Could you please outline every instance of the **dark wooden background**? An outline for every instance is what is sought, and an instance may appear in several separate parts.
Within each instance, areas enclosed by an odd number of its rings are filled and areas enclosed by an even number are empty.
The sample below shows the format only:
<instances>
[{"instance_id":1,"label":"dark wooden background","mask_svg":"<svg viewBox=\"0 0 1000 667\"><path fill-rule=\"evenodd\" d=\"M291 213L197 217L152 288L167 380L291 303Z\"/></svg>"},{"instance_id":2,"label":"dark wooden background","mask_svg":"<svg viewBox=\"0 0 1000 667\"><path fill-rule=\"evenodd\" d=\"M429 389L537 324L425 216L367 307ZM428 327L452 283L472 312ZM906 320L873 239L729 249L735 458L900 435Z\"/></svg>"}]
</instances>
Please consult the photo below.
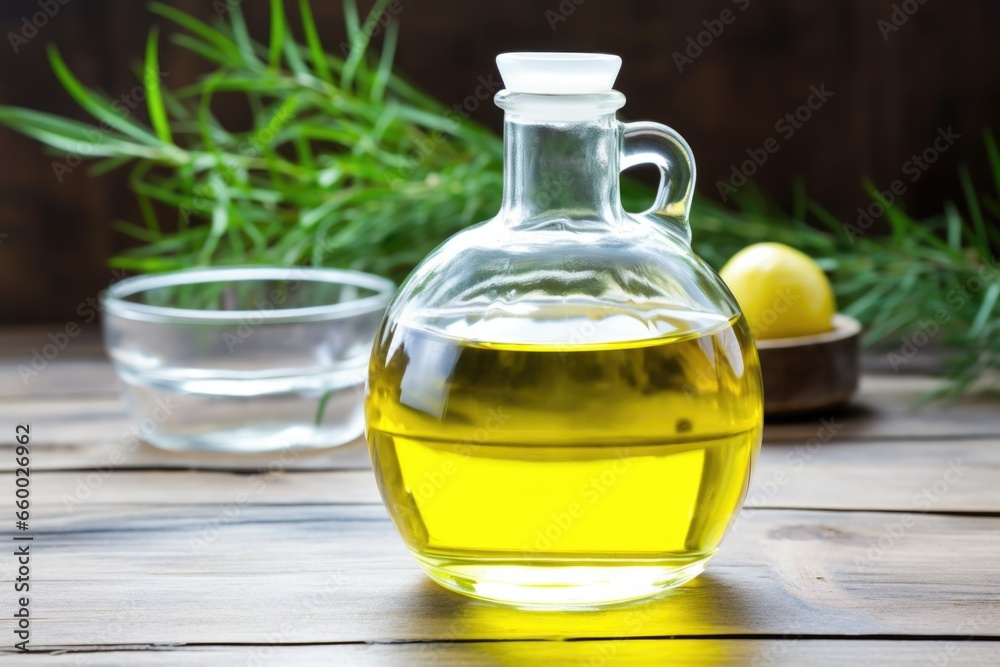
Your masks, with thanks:
<instances>
[{"instance_id":1,"label":"dark wooden background","mask_svg":"<svg viewBox=\"0 0 1000 667\"><path fill-rule=\"evenodd\" d=\"M931 144L939 128L952 126L962 137L907 193L906 208L922 216L937 213L946 199L961 199L956 167L968 163L982 188L990 185L981 135L985 126L999 126L1000 92L1000 4L983 0L928 0L886 41L877 26L901 0L748 0L733 1L591 0L510 0L506 2L470 2L466 0L402 0L399 69L448 104L459 103L477 87L477 78L495 74L494 55L505 50L580 50L619 53L625 62L617 87L628 96L627 118L666 121L687 137L699 158L699 190L716 198L715 183L774 132L775 121L804 102L812 85L824 84L835 96L761 168L755 180L780 203L789 200L793 179L803 177L813 198L849 219L866 198L860 184L865 176L885 187L902 176L903 164ZM136 219L138 214L121 175L91 180L80 167L59 181L52 169L53 158L33 142L0 127L0 323L80 321L77 308L114 278L104 262L128 241L109 231L113 218ZM54 80L45 59L45 42L56 42L80 78L116 97L135 86L133 67L153 19L135 0L40 0L60 10L15 54L8 33L20 31L25 17L39 12L39 0L4 0L0 5L0 102L84 118ZM728 7L737 19L680 74L671 56ZM188 53L164 43L162 67L175 87L199 75L200 63ZM333 50L344 36L340 2L313 2L325 42ZM264 0L243 1L254 34L266 36L268 11ZM173 0L172 4L207 19L217 13L209 0ZM476 117L499 130L500 113L490 103L477 109ZM562 15L554 30L550 11Z\"/></svg>"}]
</instances>

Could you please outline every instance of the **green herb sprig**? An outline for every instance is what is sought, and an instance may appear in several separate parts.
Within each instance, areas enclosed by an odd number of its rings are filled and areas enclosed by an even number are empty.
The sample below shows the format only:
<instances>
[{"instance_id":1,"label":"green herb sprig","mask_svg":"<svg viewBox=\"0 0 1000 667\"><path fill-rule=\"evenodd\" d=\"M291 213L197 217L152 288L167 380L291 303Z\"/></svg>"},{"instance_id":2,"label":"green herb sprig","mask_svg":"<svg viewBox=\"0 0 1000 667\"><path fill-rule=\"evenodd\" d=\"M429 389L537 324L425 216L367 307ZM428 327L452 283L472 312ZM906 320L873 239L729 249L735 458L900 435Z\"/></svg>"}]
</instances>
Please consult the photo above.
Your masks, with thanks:
<instances>
[{"instance_id":1,"label":"green herb sprig","mask_svg":"<svg viewBox=\"0 0 1000 667\"><path fill-rule=\"evenodd\" d=\"M97 175L131 162L130 185L144 214L142 224L120 221L116 227L144 244L111 260L114 267L143 272L169 270L195 265L260 263L337 265L400 278L444 237L495 212L501 189L502 148L495 134L451 111L391 71L398 24L392 21L385 29L381 53L371 58L370 38L387 3L380 0L362 24L352 2L346 3L349 52L345 59L324 52L308 1L299 0L305 44L294 41L280 0L273 0L269 44L253 41L237 4L229 8L228 21L213 27L168 5L153 3L150 10L183 28L169 39L215 65L217 69L194 85L171 91L160 84L156 31L149 36L143 75L151 129L124 115L102 94L82 86L53 47L48 54L57 78L83 108L103 125L98 133L93 126L26 109L0 108L0 121L59 150L102 158L92 169ZM222 125L213 113L217 96L234 93L243 96L252 112L252 126L240 132ZM175 212L173 221L157 218L164 209Z\"/></svg>"},{"instance_id":2,"label":"green herb sprig","mask_svg":"<svg viewBox=\"0 0 1000 667\"><path fill-rule=\"evenodd\" d=\"M934 396L956 397L971 388L984 391L997 389L997 372L1000 368L1000 263L996 255L1000 245L1000 152L993 132L987 128L983 135L995 191L977 192L966 167L958 172L965 201L944 203L942 214L921 220L910 217L900 205L889 205L873 182L864 183L869 196L883 206L890 229L889 235L851 233L842 221L806 197L803 187L796 188L793 211L787 214L751 188L738 199L738 213L701 203L692 222L697 252L718 267L736 251L752 242L781 241L808 253L829 274L842 311L859 319L866 327L865 343L884 356L888 368L902 372L909 370L915 357L933 350L945 351L944 376L951 382Z\"/></svg>"}]
</instances>

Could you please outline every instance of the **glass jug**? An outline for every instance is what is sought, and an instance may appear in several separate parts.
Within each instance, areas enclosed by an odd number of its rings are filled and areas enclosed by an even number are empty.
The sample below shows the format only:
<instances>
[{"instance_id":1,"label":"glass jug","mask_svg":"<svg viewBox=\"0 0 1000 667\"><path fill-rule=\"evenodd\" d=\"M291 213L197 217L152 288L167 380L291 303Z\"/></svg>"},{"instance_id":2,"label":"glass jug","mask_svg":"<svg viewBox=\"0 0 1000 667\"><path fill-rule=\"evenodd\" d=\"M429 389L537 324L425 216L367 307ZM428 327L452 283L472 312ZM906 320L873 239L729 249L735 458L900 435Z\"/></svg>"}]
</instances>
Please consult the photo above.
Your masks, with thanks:
<instances>
[{"instance_id":1,"label":"glass jug","mask_svg":"<svg viewBox=\"0 0 1000 667\"><path fill-rule=\"evenodd\" d=\"M762 389L756 349L737 304L717 274L691 251L688 217L694 189L695 165L688 144L669 127L647 122L622 124L615 116L625 97L612 89L621 61L617 56L594 54L516 53L497 57L505 87L494 100L505 111L503 203L497 217L459 232L431 253L404 282L388 309L373 349L366 398L367 440L382 498L406 545L429 576L446 587L471 596L523 605L595 605L649 596L689 580L704 570L745 496L762 429ZM643 162L658 166L662 179L652 207L641 215L624 212L619 199L620 170Z\"/></svg>"}]
</instances>

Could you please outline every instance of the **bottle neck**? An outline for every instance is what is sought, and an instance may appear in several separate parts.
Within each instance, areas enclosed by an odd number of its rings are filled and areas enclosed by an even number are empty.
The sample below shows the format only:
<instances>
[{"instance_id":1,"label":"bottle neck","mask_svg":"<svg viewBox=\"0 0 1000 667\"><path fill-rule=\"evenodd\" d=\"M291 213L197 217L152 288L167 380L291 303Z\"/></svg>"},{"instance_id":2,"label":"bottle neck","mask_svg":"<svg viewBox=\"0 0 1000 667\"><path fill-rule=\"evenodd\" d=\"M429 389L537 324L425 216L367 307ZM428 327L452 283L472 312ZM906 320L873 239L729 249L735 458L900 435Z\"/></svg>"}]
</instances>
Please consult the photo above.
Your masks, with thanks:
<instances>
[{"instance_id":1,"label":"bottle neck","mask_svg":"<svg viewBox=\"0 0 1000 667\"><path fill-rule=\"evenodd\" d=\"M504 126L504 190L501 216L515 222L557 217L575 220L617 220L621 209L619 187L620 160L622 137L621 127L613 112L580 120L564 121L539 120L507 112Z\"/></svg>"}]
</instances>

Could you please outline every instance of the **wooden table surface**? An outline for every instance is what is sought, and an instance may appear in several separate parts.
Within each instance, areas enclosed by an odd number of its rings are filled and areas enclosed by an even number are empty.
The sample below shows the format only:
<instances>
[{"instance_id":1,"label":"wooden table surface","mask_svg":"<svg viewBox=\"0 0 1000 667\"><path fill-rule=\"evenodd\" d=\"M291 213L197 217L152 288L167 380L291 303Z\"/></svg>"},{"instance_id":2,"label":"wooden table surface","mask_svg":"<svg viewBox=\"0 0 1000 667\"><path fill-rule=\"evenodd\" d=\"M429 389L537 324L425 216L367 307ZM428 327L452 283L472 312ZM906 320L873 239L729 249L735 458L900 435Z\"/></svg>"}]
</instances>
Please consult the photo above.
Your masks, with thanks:
<instances>
[{"instance_id":1,"label":"wooden table surface","mask_svg":"<svg viewBox=\"0 0 1000 667\"><path fill-rule=\"evenodd\" d=\"M241 459L171 454L144 445L130 452L121 438L130 426L110 368L94 335L82 335L36 376L23 383L17 366L46 341L47 329L23 328L0 330L0 425L3 429L4 540L14 544L14 425L31 424L31 645L36 664L108 665L419 664L656 664L711 665L894 664L969 665L1000 664L1000 403L983 399L912 411L913 402L935 382L915 376L866 376L855 405L845 412L769 426L746 507L704 576L658 599L600 611L528 612L467 599L431 584L411 559L383 510L362 443L318 453ZM3 580L0 662L28 662L12 648L15 564L11 555L0 558Z\"/></svg>"}]
</instances>

